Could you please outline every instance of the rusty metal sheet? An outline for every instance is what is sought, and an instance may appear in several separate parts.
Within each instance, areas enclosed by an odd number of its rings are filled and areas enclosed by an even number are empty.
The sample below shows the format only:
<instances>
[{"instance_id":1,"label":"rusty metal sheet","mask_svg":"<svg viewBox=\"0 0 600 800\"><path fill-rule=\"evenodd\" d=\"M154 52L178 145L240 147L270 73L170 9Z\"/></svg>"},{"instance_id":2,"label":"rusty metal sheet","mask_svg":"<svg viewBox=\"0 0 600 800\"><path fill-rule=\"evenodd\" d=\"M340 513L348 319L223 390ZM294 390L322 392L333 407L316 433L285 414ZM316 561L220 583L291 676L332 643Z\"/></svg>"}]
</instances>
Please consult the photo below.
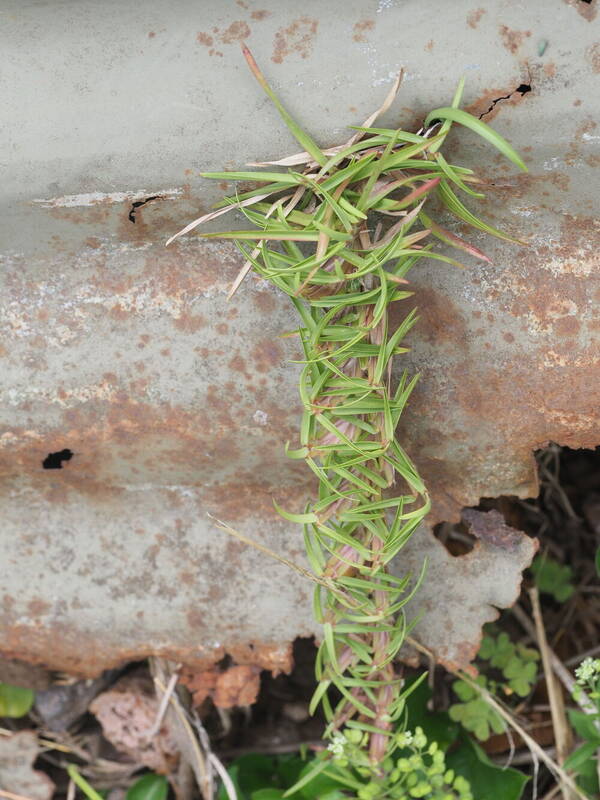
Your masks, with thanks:
<instances>
[{"instance_id":1,"label":"rusty metal sheet","mask_svg":"<svg viewBox=\"0 0 600 800\"><path fill-rule=\"evenodd\" d=\"M310 588L299 578L216 530L207 513L217 516L290 558L302 561L301 536L273 511L272 498L298 509L312 487L302 465L285 460L282 446L295 438L298 420L296 345L280 336L296 324L287 301L260 280L249 279L229 304L225 295L241 263L232 246L186 238L165 249L165 240L228 189L201 181L200 170L236 167L248 160L283 155L295 148L243 66L238 43L247 41L289 106L325 145L335 142L379 104L400 65L407 73L396 110L387 118L414 127L428 110L447 102L461 73L467 75L467 106L495 125L523 153L531 171L523 177L467 133L453 139L453 158L470 163L492 182L481 215L529 242L523 247L474 236L494 261L458 272L430 263L411 275L421 316L405 364L423 374L399 433L432 488L434 506L431 521L458 519L461 507L498 494L532 495L537 491L532 451L551 440L574 447L599 444L599 177L597 4L575 0L521 4L503 1L422 4L417 0L307 1L301 6L269 0L223 4L149 0L142 11L118 2L23 3L7 0L2 29L7 65L2 77L8 128L4 129L0 317L0 470L2 495L0 652L87 675L130 658L158 653L201 669L230 652L239 663L285 668L292 638L311 634ZM50 453L73 452L59 470L42 467Z\"/></svg>"}]
</instances>

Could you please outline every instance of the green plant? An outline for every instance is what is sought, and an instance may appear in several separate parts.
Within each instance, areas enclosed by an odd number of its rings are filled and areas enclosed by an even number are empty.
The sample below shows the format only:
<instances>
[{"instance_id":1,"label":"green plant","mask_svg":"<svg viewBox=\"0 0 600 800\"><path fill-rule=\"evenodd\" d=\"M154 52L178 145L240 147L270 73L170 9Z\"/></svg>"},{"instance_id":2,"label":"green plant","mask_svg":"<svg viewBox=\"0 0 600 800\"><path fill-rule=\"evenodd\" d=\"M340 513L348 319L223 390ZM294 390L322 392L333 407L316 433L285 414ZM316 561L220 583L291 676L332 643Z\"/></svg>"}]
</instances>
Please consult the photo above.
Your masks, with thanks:
<instances>
[{"instance_id":1,"label":"green plant","mask_svg":"<svg viewBox=\"0 0 600 800\"><path fill-rule=\"evenodd\" d=\"M168 793L168 781L165 776L152 773L147 773L141 777L128 789L125 800L166 800Z\"/></svg>"},{"instance_id":2,"label":"green plant","mask_svg":"<svg viewBox=\"0 0 600 800\"><path fill-rule=\"evenodd\" d=\"M492 733L502 733L505 728L503 720L476 691L473 687L463 681L455 681L452 688L461 702L453 704L449 709L449 716L455 721L460 722L465 729L472 732L479 740L484 741L488 739ZM481 675L475 680L479 685L493 692L485 676Z\"/></svg>"},{"instance_id":3,"label":"green plant","mask_svg":"<svg viewBox=\"0 0 600 800\"><path fill-rule=\"evenodd\" d=\"M557 602L564 602L571 597L576 588L572 583L573 573L572 569L566 565L562 565L545 555L536 556L530 568L533 574L535 583L539 591L553 596Z\"/></svg>"},{"instance_id":4,"label":"green plant","mask_svg":"<svg viewBox=\"0 0 600 800\"><path fill-rule=\"evenodd\" d=\"M168 782L167 777L153 773L146 773L131 785L126 794L125 800L166 800L168 793ZM81 791L88 800L104 800L104 796L107 792L99 792L93 788L74 765L68 765L67 772L70 778Z\"/></svg>"},{"instance_id":5,"label":"green plant","mask_svg":"<svg viewBox=\"0 0 600 800\"><path fill-rule=\"evenodd\" d=\"M486 674L480 674L475 682L493 694L516 694L521 697L526 697L531 691L536 680L539 655L536 649L528 648L520 643L513 643L507 633L501 632L496 636L487 634L483 637L477 658L482 664L482 668ZM461 724L481 741L487 740L492 733L502 733L505 727L501 718L497 713L473 687L464 681L459 680L453 683L453 688L461 702L453 704L449 709L450 717ZM500 671L503 679L495 679L487 674L495 669Z\"/></svg>"},{"instance_id":6,"label":"green plant","mask_svg":"<svg viewBox=\"0 0 600 800\"><path fill-rule=\"evenodd\" d=\"M440 776L447 779L446 796L452 798L470 793L478 800L519 800L528 778L517 770L493 764L476 744L446 712L429 711L427 707L431 696L431 690L425 683L411 677L406 683L412 690L406 701L405 717L413 721L415 734L412 738L398 725L394 730L397 749L388 768L389 778L370 778L370 789L359 783L355 791L377 792L376 798L397 798L424 789L424 782L430 780L431 789L424 796L432 800L440 788ZM338 733L326 752L306 758L293 755L280 756L244 755L230 765L228 771L240 800L281 800L291 788L297 800L340 800L353 796L357 777L354 761L370 774L370 770L360 738L363 734L355 731L349 738ZM222 786L217 800L229 800ZM410 778L411 785L407 785L411 773L417 778ZM321 772L321 765L325 760L326 766Z\"/></svg>"},{"instance_id":7,"label":"green plant","mask_svg":"<svg viewBox=\"0 0 600 800\"><path fill-rule=\"evenodd\" d=\"M575 731L583 742L569 757L565 762L564 767L577 773L577 782L589 796L597 796L600 791L598 776L598 754L600 750L600 659L586 658L575 671L577 681L573 694L574 698L581 703L585 692L585 705L589 705L589 713L574 709L568 709L569 720Z\"/></svg>"},{"instance_id":8,"label":"green plant","mask_svg":"<svg viewBox=\"0 0 600 800\"><path fill-rule=\"evenodd\" d=\"M480 198L479 182L470 169L447 162L440 149L453 123L458 123L483 136L520 168L526 167L510 145L482 121L459 109L463 88L462 80L451 105L430 112L420 133L373 126L377 113L343 145L323 151L291 118L263 76L247 48L243 48L249 67L305 152L265 165L270 171L206 173L204 177L230 181L254 181L264 185L222 200L214 211L187 225L177 236L230 210L239 209L250 223L249 229L200 234L207 238L233 239L246 259L240 278L251 268L290 297L301 320L297 334L305 351L299 391L303 406L299 448L287 450L289 457L303 460L319 480L318 497L300 513L279 509L284 518L303 525L306 551L318 582L313 607L324 632L316 663L318 685L310 710L322 704L328 724L325 737L333 743L343 738L366 755L346 783L357 798L375 782L381 797L385 797L399 745L393 728L403 714L408 693L392 665L410 627L403 610L423 576L392 576L389 566L429 510L429 497L417 470L395 437L397 425L417 379L404 372L392 389L392 361L407 350L401 342L418 318L411 311L394 330L388 317L391 305L412 296L406 289L408 271L424 257L456 265L458 261L432 249L434 238L483 260L490 260L479 250L433 220L426 204L433 195L456 217L474 227L503 238L511 238L476 217L465 207L456 192ZM313 766L316 771L328 769L335 754L331 750ZM387 108L395 95L396 85L381 110Z\"/></svg>"},{"instance_id":9,"label":"green plant","mask_svg":"<svg viewBox=\"0 0 600 800\"><path fill-rule=\"evenodd\" d=\"M79 772L79 770L73 765L69 765L67 768L67 772L70 778L83 793L88 800L104 800L103 795L96 791Z\"/></svg>"},{"instance_id":10,"label":"green plant","mask_svg":"<svg viewBox=\"0 0 600 800\"><path fill-rule=\"evenodd\" d=\"M13 686L5 683L0 683L0 717L7 717L18 718L26 715L30 710L35 699L35 693L31 689Z\"/></svg>"}]
</instances>

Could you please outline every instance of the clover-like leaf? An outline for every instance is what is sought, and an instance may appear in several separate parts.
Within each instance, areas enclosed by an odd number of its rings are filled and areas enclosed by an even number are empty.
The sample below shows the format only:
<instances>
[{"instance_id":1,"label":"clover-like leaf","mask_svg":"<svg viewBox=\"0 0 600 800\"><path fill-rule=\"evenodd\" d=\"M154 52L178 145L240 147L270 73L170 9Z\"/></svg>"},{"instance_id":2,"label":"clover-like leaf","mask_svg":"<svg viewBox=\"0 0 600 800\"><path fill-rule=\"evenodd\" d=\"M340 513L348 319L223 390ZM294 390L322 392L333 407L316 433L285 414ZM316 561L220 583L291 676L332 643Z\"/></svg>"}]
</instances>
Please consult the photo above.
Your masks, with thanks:
<instances>
[{"instance_id":1,"label":"clover-like leaf","mask_svg":"<svg viewBox=\"0 0 600 800\"><path fill-rule=\"evenodd\" d=\"M507 633L503 632L497 636L495 648L493 653L489 659L491 666L496 667L500 669L504 669L513 657L515 652L515 647Z\"/></svg>"},{"instance_id":2,"label":"clover-like leaf","mask_svg":"<svg viewBox=\"0 0 600 800\"><path fill-rule=\"evenodd\" d=\"M485 635L482 639L480 647L478 653L478 657L484 660L488 660L492 657L495 652L496 648L496 641L494 637L490 635Z\"/></svg>"},{"instance_id":3,"label":"clover-like leaf","mask_svg":"<svg viewBox=\"0 0 600 800\"><path fill-rule=\"evenodd\" d=\"M479 740L484 741L488 739L492 732L497 733L502 733L504 729L504 724L501 717L496 713L482 697L477 697L476 699L450 706L449 711L450 718L455 721L460 722L466 730L472 731Z\"/></svg>"},{"instance_id":4,"label":"clover-like leaf","mask_svg":"<svg viewBox=\"0 0 600 800\"><path fill-rule=\"evenodd\" d=\"M556 561L544 555L535 557L531 566L531 570L534 576L535 583L539 591L553 596L557 602L565 602L574 592L575 588L572 583L573 571L569 566L560 564Z\"/></svg>"}]
</instances>

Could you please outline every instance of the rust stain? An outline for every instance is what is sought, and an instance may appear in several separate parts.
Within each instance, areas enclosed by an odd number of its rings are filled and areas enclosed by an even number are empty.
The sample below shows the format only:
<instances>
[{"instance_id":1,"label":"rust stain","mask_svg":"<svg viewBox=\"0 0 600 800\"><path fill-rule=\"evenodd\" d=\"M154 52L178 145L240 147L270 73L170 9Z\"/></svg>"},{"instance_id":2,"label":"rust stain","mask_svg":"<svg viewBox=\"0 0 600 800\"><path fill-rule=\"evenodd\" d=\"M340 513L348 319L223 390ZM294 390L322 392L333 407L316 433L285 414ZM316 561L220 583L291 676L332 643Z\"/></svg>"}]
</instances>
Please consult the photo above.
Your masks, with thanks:
<instances>
[{"instance_id":1,"label":"rust stain","mask_svg":"<svg viewBox=\"0 0 600 800\"><path fill-rule=\"evenodd\" d=\"M231 23L227 28L222 30L217 27L213 28L212 33L202 32L198 32L196 36L196 41L209 49L209 55L214 56L223 57L223 52L215 48L214 46L217 39L221 45L228 45L244 41L251 35L251 29L244 20L238 20Z\"/></svg>"},{"instance_id":2,"label":"rust stain","mask_svg":"<svg viewBox=\"0 0 600 800\"><path fill-rule=\"evenodd\" d=\"M283 351L279 343L269 338L263 338L255 345L252 351L252 355L254 359L254 365L256 370L261 373L267 372L276 367L280 366L283 358Z\"/></svg>"},{"instance_id":3,"label":"rust stain","mask_svg":"<svg viewBox=\"0 0 600 800\"><path fill-rule=\"evenodd\" d=\"M211 670L198 673L183 673L180 680L192 692L194 706L200 706L207 698L211 698L217 708L231 708L239 706L249 706L256 701L260 687L260 668L252 665L237 665L221 670Z\"/></svg>"},{"instance_id":4,"label":"rust stain","mask_svg":"<svg viewBox=\"0 0 600 800\"><path fill-rule=\"evenodd\" d=\"M260 10L256 10L251 12L251 18L258 21L261 21L265 19L273 13L265 9Z\"/></svg>"},{"instance_id":5,"label":"rust stain","mask_svg":"<svg viewBox=\"0 0 600 800\"><path fill-rule=\"evenodd\" d=\"M308 58L312 51L313 44L318 28L318 20L307 16L302 16L293 21L289 26L280 28L275 35L273 46L273 53L271 59L274 63L282 63L284 59L293 54L297 54L303 59Z\"/></svg>"},{"instance_id":6,"label":"rust stain","mask_svg":"<svg viewBox=\"0 0 600 800\"><path fill-rule=\"evenodd\" d=\"M580 157L584 141L587 136L591 135L593 131L597 128L597 123L592 117L588 117L577 126L574 137L568 149L565 154L565 163L572 167ZM598 166L594 163L592 155L590 166Z\"/></svg>"},{"instance_id":7,"label":"rust stain","mask_svg":"<svg viewBox=\"0 0 600 800\"><path fill-rule=\"evenodd\" d=\"M486 9L482 8L478 8L469 12L467 16L467 23L471 28L476 29L482 17L486 13Z\"/></svg>"},{"instance_id":8,"label":"rust stain","mask_svg":"<svg viewBox=\"0 0 600 800\"><path fill-rule=\"evenodd\" d=\"M362 19L353 26L353 40L356 42L366 42L367 38L366 34L374 29L375 25L375 21L372 19Z\"/></svg>"},{"instance_id":9,"label":"rust stain","mask_svg":"<svg viewBox=\"0 0 600 800\"><path fill-rule=\"evenodd\" d=\"M425 51L430 52L432 52L434 45L434 40L432 39L427 42L427 43L424 47Z\"/></svg>"},{"instance_id":10,"label":"rust stain","mask_svg":"<svg viewBox=\"0 0 600 800\"><path fill-rule=\"evenodd\" d=\"M462 518L467 524L470 532L479 539L493 546L510 552L518 550L523 537L523 533L507 525L501 513L495 510L484 512L468 508L462 511Z\"/></svg>"},{"instance_id":11,"label":"rust stain","mask_svg":"<svg viewBox=\"0 0 600 800\"><path fill-rule=\"evenodd\" d=\"M509 28L505 25L499 25L499 31L504 47L513 54L516 54L519 49L522 45L525 39L531 36L531 30L524 31L514 30Z\"/></svg>"},{"instance_id":12,"label":"rust stain","mask_svg":"<svg viewBox=\"0 0 600 800\"><path fill-rule=\"evenodd\" d=\"M192 334L196 333L198 330L206 325L206 318L200 314L194 314L182 311L182 312L178 317L174 318L174 324L177 329L185 333Z\"/></svg>"},{"instance_id":13,"label":"rust stain","mask_svg":"<svg viewBox=\"0 0 600 800\"><path fill-rule=\"evenodd\" d=\"M420 334L429 342L439 344L450 342L465 336L466 331L464 318L458 308L450 302L447 297L429 288L418 287L415 291L414 301L410 304L397 304L392 310L390 317L392 328L397 327L406 314L414 307L418 309L419 315L422 321Z\"/></svg>"},{"instance_id":14,"label":"rust stain","mask_svg":"<svg viewBox=\"0 0 600 800\"><path fill-rule=\"evenodd\" d=\"M514 89L520 84L520 79L516 77L514 82L509 88L505 87L500 87L488 89L466 108L467 111L475 116L485 115L485 122L488 123L500 112L502 108L508 105L512 106L517 105L523 101L524 95ZM493 102L499 98L503 98L501 102L495 104Z\"/></svg>"},{"instance_id":15,"label":"rust stain","mask_svg":"<svg viewBox=\"0 0 600 800\"><path fill-rule=\"evenodd\" d=\"M600 43L597 42L592 45L586 50L586 57L590 63L593 71L596 75L600 73Z\"/></svg>"},{"instance_id":16,"label":"rust stain","mask_svg":"<svg viewBox=\"0 0 600 800\"><path fill-rule=\"evenodd\" d=\"M563 2L577 10L580 15L589 22L591 22L596 18L598 11L598 0L593 0L589 3L582 0L563 0Z\"/></svg>"},{"instance_id":17,"label":"rust stain","mask_svg":"<svg viewBox=\"0 0 600 800\"><path fill-rule=\"evenodd\" d=\"M248 38L251 34L251 30L245 21L233 21L220 35L220 39L223 44L231 44L236 42L240 42Z\"/></svg>"}]
</instances>

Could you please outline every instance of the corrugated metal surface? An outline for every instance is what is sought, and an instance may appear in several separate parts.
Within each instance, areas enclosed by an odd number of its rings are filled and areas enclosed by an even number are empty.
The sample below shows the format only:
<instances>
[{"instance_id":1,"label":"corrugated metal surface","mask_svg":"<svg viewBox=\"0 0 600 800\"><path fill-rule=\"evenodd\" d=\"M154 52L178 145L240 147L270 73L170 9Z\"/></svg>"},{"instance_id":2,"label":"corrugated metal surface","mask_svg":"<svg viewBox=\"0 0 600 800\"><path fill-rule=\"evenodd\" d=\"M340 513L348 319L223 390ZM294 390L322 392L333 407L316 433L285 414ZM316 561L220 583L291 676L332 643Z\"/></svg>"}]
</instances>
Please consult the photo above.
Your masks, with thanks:
<instances>
[{"instance_id":1,"label":"corrugated metal surface","mask_svg":"<svg viewBox=\"0 0 600 800\"><path fill-rule=\"evenodd\" d=\"M225 295L240 265L232 247L188 238L165 249L164 240L208 206L227 186L208 185L198 177L201 170L228 168L297 150L244 66L238 43L246 40L283 99L323 144L339 142L379 104L400 65L407 75L391 120L416 127L426 111L447 102L461 73L467 75L466 105L492 122L524 154L531 173L521 176L466 132L452 153L495 182L480 210L484 217L529 241L527 248L474 237L494 261L460 272L432 263L413 274L421 317L407 364L423 373L400 434L434 491L434 520L450 519L481 496L535 493L532 451L551 439L574 447L599 444L599 177L597 1L483 3L399 0L275 2L205 2L150 0L141 6L112 2L4 2L2 12L4 108L2 207L0 472L2 487L0 651L84 673L155 651L191 664L210 663L225 652L263 664L285 663L290 640L311 633L310 588L298 577L213 528L208 511L293 559L302 560L299 531L277 518L271 497L297 508L310 489L303 467L284 458L282 445L296 436L298 412L294 345L278 336L296 324L287 302L259 280L249 279L229 304ZM60 470L43 470L43 459L66 448L75 454Z\"/></svg>"}]
</instances>

